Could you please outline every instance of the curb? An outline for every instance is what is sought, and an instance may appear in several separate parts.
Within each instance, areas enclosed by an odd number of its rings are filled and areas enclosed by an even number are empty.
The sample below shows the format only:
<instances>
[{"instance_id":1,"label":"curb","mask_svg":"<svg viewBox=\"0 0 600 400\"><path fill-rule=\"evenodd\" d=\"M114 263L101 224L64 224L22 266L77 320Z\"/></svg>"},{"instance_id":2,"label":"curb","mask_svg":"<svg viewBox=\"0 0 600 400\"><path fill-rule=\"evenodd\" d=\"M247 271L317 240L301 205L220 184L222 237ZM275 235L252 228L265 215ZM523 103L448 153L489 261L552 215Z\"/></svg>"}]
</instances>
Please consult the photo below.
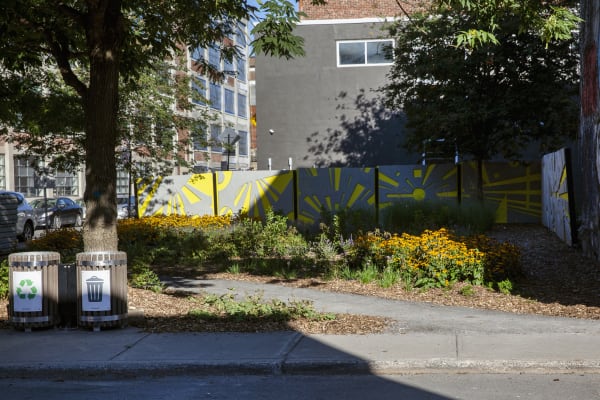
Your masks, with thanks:
<instances>
[{"instance_id":1,"label":"curb","mask_svg":"<svg viewBox=\"0 0 600 400\"><path fill-rule=\"evenodd\" d=\"M222 362L211 363L167 362L157 364L139 363L107 363L47 364L28 366L22 365L4 366L0 367L0 379L17 378L62 379L133 379L139 376L209 376L232 375L398 375L459 373L464 374L512 374L517 373L540 374L552 373L561 374L583 373L590 374L600 374L600 361L529 361L499 360L487 361L440 359L431 359L427 360L379 361L338 361L324 362L320 361L280 362Z\"/></svg>"}]
</instances>

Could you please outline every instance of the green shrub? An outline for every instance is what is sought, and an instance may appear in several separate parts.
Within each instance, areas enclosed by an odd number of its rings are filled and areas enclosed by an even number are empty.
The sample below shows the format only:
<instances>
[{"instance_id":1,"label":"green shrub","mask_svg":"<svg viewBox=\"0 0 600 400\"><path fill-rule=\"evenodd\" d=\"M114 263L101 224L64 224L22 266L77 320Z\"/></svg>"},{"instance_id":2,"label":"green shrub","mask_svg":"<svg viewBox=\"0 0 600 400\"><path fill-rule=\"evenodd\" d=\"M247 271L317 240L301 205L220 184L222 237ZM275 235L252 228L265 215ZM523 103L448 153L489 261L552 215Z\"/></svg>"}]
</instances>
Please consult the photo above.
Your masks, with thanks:
<instances>
[{"instance_id":1,"label":"green shrub","mask_svg":"<svg viewBox=\"0 0 600 400\"><path fill-rule=\"evenodd\" d=\"M252 295L241 301L237 301L232 293L219 296L209 295L204 297L198 309L190 311L189 315L204 320L210 321L228 319L238 322L245 321L275 321L284 322L302 318L315 321L332 320L336 319L335 315L327 313L320 313L315 310L311 302L305 301L292 301L289 304L279 300L275 300L265 301L261 295Z\"/></svg>"},{"instance_id":2,"label":"green shrub","mask_svg":"<svg viewBox=\"0 0 600 400\"><path fill-rule=\"evenodd\" d=\"M163 285L156 273L152 271L148 263L141 259L134 259L129 261L128 269L129 275L129 284L131 287L149 290L159 293L163 290Z\"/></svg>"},{"instance_id":3,"label":"green shrub","mask_svg":"<svg viewBox=\"0 0 600 400\"><path fill-rule=\"evenodd\" d=\"M447 228L464 235L480 234L491 228L494 223L495 217L493 209L480 202L464 201L460 204L445 202L423 201L407 201L396 203L380 211L380 225L384 230L392 232L404 232L414 234L419 234L426 230L436 230L442 228Z\"/></svg>"},{"instance_id":4,"label":"green shrub","mask_svg":"<svg viewBox=\"0 0 600 400\"><path fill-rule=\"evenodd\" d=\"M60 261L63 263L74 263L76 260L76 254L82 252L83 252L83 239L82 232L76 229L70 228L64 228L62 229L49 231L43 234L40 238L27 242L26 247L27 251L51 251L58 252L61 256Z\"/></svg>"},{"instance_id":5,"label":"green shrub","mask_svg":"<svg viewBox=\"0 0 600 400\"><path fill-rule=\"evenodd\" d=\"M336 242L342 237L348 237L359 232L364 232L372 230L377 227L375 210L363 209L344 209L333 212L328 210L322 210L320 216L320 226L323 231L323 226L330 227L327 231L331 234L330 239Z\"/></svg>"},{"instance_id":6,"label":"green shrub","mask_svg":"<svg viewBox=\"0 0 600 400\"><path fill-rule=\"evenodd\" d=\"M507 279L504 280L496 283L499 291L504 294L509 294L511 293L513 289L513 285L511 281Z\"/></svg>"},{"instance_id":7,"label":"green shrub","mask_svg":"<svg viewBox=\"0 0 600 400\"><path fill-rule=\"evenodd\" d=\"M238 256L243 257L290 257L305 254L308 249L308 245L306 241L295 228L289 224L287 217L275 213L269 209L266 214L264 222L250 218L242 218L238 224L236 224L230 234L230 241L235 244Z\"/></svg>"},{"instance_id":8,"label":"green shrub","mask_svg":"<svg viewBox=\"0 0 600 400\"><path fill-rule=\"evenodd\" d=\"M8 298L9 292L9 268L8 259L4 258L0 264L0 299L4 299Z\"/></svg>"}]
</instances>

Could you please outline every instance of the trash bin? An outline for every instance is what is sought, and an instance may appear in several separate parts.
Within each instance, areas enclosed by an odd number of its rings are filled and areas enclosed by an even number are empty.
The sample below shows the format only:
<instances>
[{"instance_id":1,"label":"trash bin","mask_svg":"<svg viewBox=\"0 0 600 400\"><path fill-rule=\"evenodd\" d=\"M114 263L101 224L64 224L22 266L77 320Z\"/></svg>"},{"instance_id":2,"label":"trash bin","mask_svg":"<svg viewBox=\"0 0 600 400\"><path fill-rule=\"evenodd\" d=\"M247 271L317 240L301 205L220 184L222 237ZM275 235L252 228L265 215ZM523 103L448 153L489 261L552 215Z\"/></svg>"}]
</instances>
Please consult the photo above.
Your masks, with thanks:
<instances>
[{"instance_id":1,"label":"trash bin","mask_svg":"<svg viewBox=\"0 0 600 400\"><path fill-rule=\"evenodd\" d=\"M79 253L76 255L77 275L77 311L78 325L82 327L90 327L97 331L104 327L124 327L127 322L128 311L127 302L127 257L125 252L104 252L100 251Z\"/></svg>"},{"instance_id":2,"label":"trash bin","mask_svg":"<svg viewBox=\"0 0 600 400\"><path fill-rule=\"evenodd\" d=\"M29 331L33 328L54 326L58 324L60 319L58 309L58 271L60 260L60 254L56 252L24 252L9 254L9 322L16 328L21 328Z\"/></svg>"}]
</instances>

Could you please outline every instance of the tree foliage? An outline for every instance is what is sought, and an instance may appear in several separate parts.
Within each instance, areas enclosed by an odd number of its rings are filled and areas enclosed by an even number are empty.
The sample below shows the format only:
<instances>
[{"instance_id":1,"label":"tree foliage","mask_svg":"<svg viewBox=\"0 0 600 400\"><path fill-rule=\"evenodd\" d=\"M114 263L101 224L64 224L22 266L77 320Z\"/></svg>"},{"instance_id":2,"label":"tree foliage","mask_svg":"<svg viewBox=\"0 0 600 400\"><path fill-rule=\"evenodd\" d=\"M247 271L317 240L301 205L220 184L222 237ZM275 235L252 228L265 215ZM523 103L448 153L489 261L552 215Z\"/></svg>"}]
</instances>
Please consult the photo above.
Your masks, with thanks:
<instances>
[{"instance_id":1,"label":"tree foliage","mask_svg":"<svg viewBox=\"0 0 600 400\"><path fill-rule=\"evenodd\" d=\"M508 14L519 18L518 32L529 32L535 34L546 44L555 41L571 39L580 21L573 9L575 2L571 0L540 1L536 0L434 0L432 5L452 9L458 13L469 16L470 22L465 28L456 32L456 44L462 47L473 48L486 43L498 44L502 40L495 35L503 30L502 21Z\"/></svg>"},{"instance_id":2,"label":"tree foliage","mask_svg":"<svg viewBox=\"0 0 600 400\"><path fill-rule=\"evenodd\" d=\"M494 16L495 40L483 40L474 47L457 47L455 32L464 32L479 24L478 15L443 6L433 12L413 15L410 22L397 24L391 30L396 37L395 60L389 76L389 82L384 88L388 106L405 113L409 130L408 146L421 151L425 143L431 147L445 147L446 155L454 154L454 147L478 160L488 159L499 153L508 158L516 158L526 145L534 141L540 141L542 151L552 150L567 137L575 137L578 113L577 106L578 80L577 70L578 56L576 42L572 39L546 45L540 38L536 30L526 30L521 16L513 13Z\"/></svg>"},{"instance_id":3,"label":"tree foliage","mask_svg":"<svg viewBox=\"0 0 600 400\"><path fill-rule=\"evenodd\" d=\"M234 35L237 22L254 18L261 9L267 12L267 24L259 24L254 28L255 48L268 54L290 58L302 54L301 41L294 37L290 27L298 18L287 0L268 0L259 2L259 8L249 5L246 0L195 1L183 0L161 1L149 0L3 0L0 9L0 89L4 101L0 101L0 118L4 127L15 127L37 133L40 141L46 141L52 132L69 133L69 140L48 143L56 148L55 154L64 154L82 144L86 169L86 186L84 197L88 211L88 220L84 229L85 250L117 250L116 219L116 155L120 142L119 129L120 85L129 85L142 77L148 67L171 58L181 45L204 48L216 44L221 47L221 53L228 61L237 55L237 48L227 45L226 37ZM202 67L212 80L218 80L224 74L205 62ZM36 115L29 116L27 107L31 106ZM62 95L68 98L60 108ZM310 0L317 5L324 0ZM66 86L59 84L58 75ZM48 119L49 114L60 118Z\"/></svg>"}]
</instances>

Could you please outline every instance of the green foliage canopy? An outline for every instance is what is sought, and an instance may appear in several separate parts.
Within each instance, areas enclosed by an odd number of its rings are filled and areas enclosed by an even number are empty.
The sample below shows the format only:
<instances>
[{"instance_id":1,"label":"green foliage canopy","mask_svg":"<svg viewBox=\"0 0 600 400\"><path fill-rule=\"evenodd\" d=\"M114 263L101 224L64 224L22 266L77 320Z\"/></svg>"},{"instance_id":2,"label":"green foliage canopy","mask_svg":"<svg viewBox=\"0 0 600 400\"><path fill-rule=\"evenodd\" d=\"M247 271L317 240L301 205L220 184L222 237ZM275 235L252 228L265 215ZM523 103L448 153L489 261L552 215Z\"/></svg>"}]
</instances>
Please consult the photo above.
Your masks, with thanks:
<instances>
[{"instance_id":1,"label":"green foliage canopy","mask_svg":"<svg viewBox=\"0 0 600 400\"><path fill-rule=\"evenodd\" d=\"M565 137L574 137L577 128L578 108L578 53L575 39L546 44L535 29L525 29L522 15L507 13L493 17L495 31L494 40L483 40L473 47L457 47L456 32L465 32L480 23L478 14L443 6L430 13L414 14L409 23L400 23L392 27L391 32L396 37L395 60L389 76L389 82L383 89L389 107L405 112L410 132L408 146L421 151L425 142L430 147L438 146L448 155L454 154L454 145L464 154L469 154L479 160L488 159L499 153L508 158L518 157L520 150L533 141L540 141L542 151L551 150L562 144Z\"/></svg>"},{"instance_id":2,"label":"green foliage canopy","mask_svg":"<svg viewBox=\"0 0 600 400\"><path fill-rule=\"evenodd\" d=\"M245 0L194 1L186 0L69 0L57 2L52 0L5 0L0 7L0 113L0 124L5 130L14 127L39 134L39 140L46 140L51 133L70 132L70 140L49 143L56 146L56 154L63 154L71 150L75 152L82 144L86 169L86 188L84 196L89 218L84 229L85 250L117 250L116 217L116 154L119 144L120 83L126 85L140 77L145 68L171 58L182 46L205 48L216 43L220 45L223 57L231 61L237 53L236 47L227 45L226 37L236 34L236 23L253 19L261 10L266 11L266 23L253 28L254 48L268 54L289 58L302 54L302 41L294 37L290 28L298 18L288 0L273 0L259 1L259 7L252 6ZM216 81L224 75L205 62L204 69ZM79 102L61 101L61 97L78 98ZM59 82L58 75L68 89L61 85L55 90L54 84ZM310 0L315 4L322 4L324 0ZM72 112L79 107L83 112Z\"/></svg>"}]
</instances>

